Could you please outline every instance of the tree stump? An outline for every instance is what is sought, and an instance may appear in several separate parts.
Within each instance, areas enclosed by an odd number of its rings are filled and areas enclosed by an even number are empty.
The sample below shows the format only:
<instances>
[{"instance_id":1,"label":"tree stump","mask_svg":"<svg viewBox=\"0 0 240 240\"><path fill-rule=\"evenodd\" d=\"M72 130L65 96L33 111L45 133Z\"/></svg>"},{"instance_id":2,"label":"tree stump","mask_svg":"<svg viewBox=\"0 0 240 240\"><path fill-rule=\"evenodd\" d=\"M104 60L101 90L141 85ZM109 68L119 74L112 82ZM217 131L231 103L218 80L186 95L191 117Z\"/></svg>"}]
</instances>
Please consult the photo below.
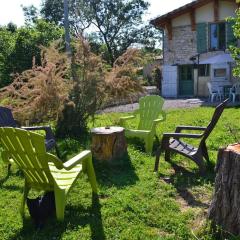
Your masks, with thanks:
<instances>
[{"instance_id":1,"label":"tree stump","mask_svg":"<svg viewBox=\"0 0 240 240\"><path fill-rule=\"evenodd\" d=\"M104 161L109 161L109 162L113 161L113 160L121 157L127 150L127 145L125 136L124 132L124 128L120 127L101 127L97 128L93 128L91 131L92 137L92 147L91 147L93 155L96 159Z\"/></svg>"},{"instance_id":2,"label":"tree stump","mask_svg":"<svg viewBox=\"0 0 240 240\"><path fill-rule=\"evenodd\" d=\"M217 163L216 167L215 190L212 202L209 209L208 216L212 223L212 228L216 230L216 226L219 226L222 234L226 233L230 233L236 235L240 235L240 144L233 144L223 149L219 149Z\"/></svg>"}]
</instances>

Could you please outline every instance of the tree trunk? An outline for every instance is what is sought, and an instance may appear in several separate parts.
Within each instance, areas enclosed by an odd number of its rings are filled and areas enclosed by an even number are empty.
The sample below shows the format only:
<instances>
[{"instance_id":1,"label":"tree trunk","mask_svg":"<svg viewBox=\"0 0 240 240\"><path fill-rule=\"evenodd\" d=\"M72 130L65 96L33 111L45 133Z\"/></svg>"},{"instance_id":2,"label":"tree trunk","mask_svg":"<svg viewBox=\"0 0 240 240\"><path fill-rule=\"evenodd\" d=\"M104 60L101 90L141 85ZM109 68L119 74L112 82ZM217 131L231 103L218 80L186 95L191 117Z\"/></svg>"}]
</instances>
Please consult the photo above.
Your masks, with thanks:
<instances>
[{"instance_id":1,"label":"tree trunk","mask_svg":"<svg viewBox=\"0 0 240 240\"><path fill-rule=\"evenodd\" d=\"M221 229L220 232L224 234L230 233L236 235L240 235L240 144L233 145L229 145L226 149L219 149L217 163L216 167L215 190L212 202L209 209L208 216L212 223L211 225L214 230L216 230L218 225Z\"/></svg>"},{"instance_id":2,"label":"tree trunk","mask_svg":"<svg viewBox=\"0 0 240 240\"><path fill-rule=\"evenodd\" d=\"M96 159L104 161L109 161L109 162L113 161L118 158L120 158L127 150L127 145L124 132L124 128L118 127L101 127L99 128L95 128L91 130L92 136L92 147L91 147L93 155Z\"/></svg>"},{"instance_id":3,"label":"tree trunk","mask_svg":"<svg viewBox=\"0 0 240 240\"><path fill-rule=\"evenodd\" d=\"M64 0L64 23L65 33L65 37L66 51L69 56L71 55L70 39L69 24L69 15L68 0Z\"/></svg>"}]
</instances>

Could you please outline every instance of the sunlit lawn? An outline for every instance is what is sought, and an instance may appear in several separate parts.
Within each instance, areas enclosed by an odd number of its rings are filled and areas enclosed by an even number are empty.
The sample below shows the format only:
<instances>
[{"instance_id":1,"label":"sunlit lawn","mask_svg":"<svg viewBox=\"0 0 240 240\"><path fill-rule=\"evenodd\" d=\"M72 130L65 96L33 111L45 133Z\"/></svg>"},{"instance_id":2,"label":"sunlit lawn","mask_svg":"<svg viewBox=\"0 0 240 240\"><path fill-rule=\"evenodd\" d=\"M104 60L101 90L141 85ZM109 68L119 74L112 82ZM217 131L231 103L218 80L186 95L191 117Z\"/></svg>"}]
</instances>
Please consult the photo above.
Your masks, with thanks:
<instances>
[{"instance_id":1,"label":"sunlit lawn","mask_svg":"<svg viewBox=\"0 0 240 240\"><path fill-rule=\"evenodd\" d=\"M26 220L22 220L18 211L22 195L24 177L15 165L10 175L6 180L6 167L1 162L0 169L0 239L104 239L152 239L196 239L195 235L202 239L213 239L207 235L202 230L206 213L211 196L214 179L213 170L209 170L205 177L200 177L196 166L189 160L177 155L172 156L172 163L167 163L161 158L159 174L153 174L154 157L143 153L143 143L137 140L130 140L128 148L128 154L116 164L110 166L94 161L99 189L99 199L92 199L91 190L85 176L80 177L68 198L64 223L58 223L54 218L49 220L41 231L36 231L26 208ZM209 121L215 109L203 107L201 108L172 110L168 112L166 122L160 124L157 130L157 134L160 139L162 132L169 132L174 131L176 125L190 125L205 126ZM228 108L225 112L207 141L211 161L215 163L218 147L237 141L228 131L228 126L239 127L240 109L236 108ZM70 156L84 148L89 148L90 144L89 135L80 142L68 139L59 142L62 151L67 150ZM126 114L110 114L98 115L95 121L93 126L117 125L118 117ZM137 120L131 124L137 125ZM158 144L156 140L154 151ZM90 129L93 124L89 123Z\"/></svg>"}]
</instances>

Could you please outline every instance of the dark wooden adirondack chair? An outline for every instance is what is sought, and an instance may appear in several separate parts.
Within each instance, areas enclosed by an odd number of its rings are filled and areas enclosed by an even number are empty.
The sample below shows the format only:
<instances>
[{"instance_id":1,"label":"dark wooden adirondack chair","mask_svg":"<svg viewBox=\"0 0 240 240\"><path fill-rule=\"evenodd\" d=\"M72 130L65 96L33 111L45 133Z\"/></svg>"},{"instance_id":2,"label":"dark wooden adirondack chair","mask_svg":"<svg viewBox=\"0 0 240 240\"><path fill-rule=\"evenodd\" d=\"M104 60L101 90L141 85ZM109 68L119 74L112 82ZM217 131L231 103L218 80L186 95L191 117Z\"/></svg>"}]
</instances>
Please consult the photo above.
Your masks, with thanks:
<instances>
[{"instance_id":1,"label":"dark wooden adirondack chair","mask_svg":"<svg viewBox=\"0 0 240 240\"><path fill-rule=\"evenodd\" d=\"M165 151L165 160L168 161L170 160L170 153L175 152L189 158L195 162L199 167L200 173L204 173L206 169L206 165L203 158L209 163L209 158L207 149L206 144L206 140L214 128L218 121L227 103L228 99L227 99L216 107L215 111L210 122L207 127L189 126L177 126L175 132L176 133L164 133L163 136L161 145L157 152L154 171L158 171L159 163L161 152ZM180 138L190 138L201 139L199 146L195 147L191 145L180 140ZM203 132L201 134L197 134L181 133L182 130L198 130Z\"/></svg>"},{"instance_id":2,"label":"dark wooden adirondack chair","mask_svg":"<svg viewBox=\"0 0 240 240\"><path fill-rule=\"evenodd\" d=\"M50 126L36 126L26 127L20 126L14 118L12 113L11 109L4 107L0 107L0 127L18 127L27 130L33 131L40 130L44 130L45 132L45 145L47 152L55 147L57 155L60 157L59 154L58 147L57 149L56 142L54 136L54 135ZM10 163L8 169L10 169L10 165L11 167Z\"/></svg>"}]
</instances>

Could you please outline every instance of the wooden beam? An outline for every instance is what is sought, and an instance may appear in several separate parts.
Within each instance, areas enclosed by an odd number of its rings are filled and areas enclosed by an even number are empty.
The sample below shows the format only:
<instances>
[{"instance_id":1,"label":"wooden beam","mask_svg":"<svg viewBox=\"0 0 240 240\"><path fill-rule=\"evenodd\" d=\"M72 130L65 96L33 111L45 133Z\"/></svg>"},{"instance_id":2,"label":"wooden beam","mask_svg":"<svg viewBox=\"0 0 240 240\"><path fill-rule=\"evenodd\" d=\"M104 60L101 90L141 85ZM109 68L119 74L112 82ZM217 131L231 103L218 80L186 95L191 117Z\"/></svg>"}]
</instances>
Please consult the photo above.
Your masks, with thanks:
<instances>
[{"instance_id":1,"label":"wooden beam","mask_svg":"<svg viewBox=\"0 0 240 240\"><path fill-rule=\"evenodd\" d=\"M194 31L196 30L196 26L195 13L195 9L192 9L190 12L191 26L191 30Z\"/></svg>"},{"instance_id":2,"label":"wooden beam","mask_svg":"<svg viewBox=\"0 0 240 240\"><path fill-rule=\"evenodd\" d=\"M167 19L169 20L166 22L166 26L165 24L168 34L168 40L172 40L172 24L171 19Z\"/></svg>"},{"instance_id":3,"label":"wooden beam","mask_svg":"<svg viewBox=\"0 0 240 240\"><path fill-rule=\"evenodd\" d=\"M214 20L215 22L219 21L219 0L214 0L214 8L213 6L214 10Z\"/></svg>"},{"instance_id":4,"label":"wooden beam","mask_svg":"<svg viewBox=\"0 0 240 240\"><path fill-rule=\"evenodd\" d=\"M190 6L184 6L179 8L162 16L155 19L154 25L156 25L160 27L165 27L166 25L166 21L169 19L173 19L184 14L189 14L192 9L196 9L201 7L209 3L212 3L212 1L214 5L218 6L216 12L214 12L214 18L219 19L219 0L200 0L195 3L189 4L186 5L192 5ZM237 8L238 4L236 2L236 0L225 0L223 1L231 2L235 2Z\"/></svg>"}]
</instances>

